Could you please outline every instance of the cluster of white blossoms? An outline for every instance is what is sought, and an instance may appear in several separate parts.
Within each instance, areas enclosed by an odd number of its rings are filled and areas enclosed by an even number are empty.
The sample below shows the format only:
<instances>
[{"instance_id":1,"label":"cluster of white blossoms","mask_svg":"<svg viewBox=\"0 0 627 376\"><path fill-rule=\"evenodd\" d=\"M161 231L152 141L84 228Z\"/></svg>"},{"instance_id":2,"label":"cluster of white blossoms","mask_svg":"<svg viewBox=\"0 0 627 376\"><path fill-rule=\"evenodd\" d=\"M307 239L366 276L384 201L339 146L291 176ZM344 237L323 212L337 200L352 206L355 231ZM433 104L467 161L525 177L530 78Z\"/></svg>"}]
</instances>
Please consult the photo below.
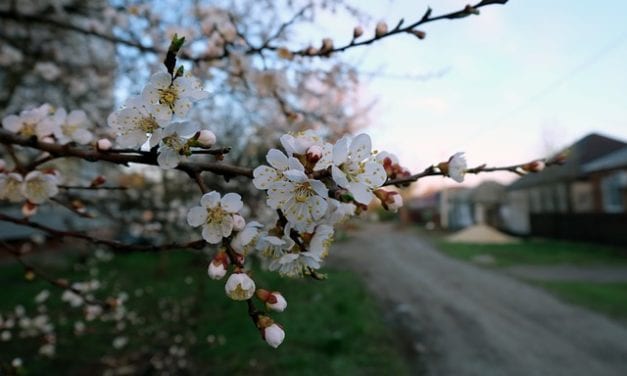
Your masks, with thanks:
<instances>
[{"instance_id":1,"label":"cluster of white blossoms","mask_svg":"<svg viewBox=\"0 0 627 376\"><path fill-rule=\"evenodd\" d=\"M19 115L9 115L3 118L2 125L7 131L26 137L35 137L39 140L52 143L56 141L61 144L66 144L72 142L83 145L88 144L93 140L93 135L90 129L91 125L84 111L80 110L74 110L68 113L64 108L55 108L47 103L35 108L22 111Z\"/></svg>"},{"instance_id":2,"label":"cluster of white blossoms","mask_svg":"<svg viewBox=\"0 0 627 376\"><path fill-rule=\"evenodd\" d=\"M154 74L139 96L130 98L126 101L121 109L111 114L108 118L108 124L117 132L117 144L124 148L133 148L140 147L148 141L151 148L158 147L159 154L157 162L163 168L174 168L192 154L192 147L212 147L216 141L215 135L210 130L201 130L198 124L184 121L185 117L194 102L206 98L209 94L201 88L200 81L193 77L181 75L177 72L172 74L160 72Z\"/></svg>"},{"instance_id":3,"label":"cluster of white blossoms","mask_svg":"<svg viewBox=\"0 0 627 376\"><path fill-rule=\"evenodd\" d=\"M45 202L58 193L59 176L56 170L50 169L43 171L34 170L24 176L16 172L11 172L5 173L0 168L0 199L5 199L11 202L25 202L22 211L25 216L29 216L35 214L38 205ZM5 162L0 160L2 166Z\"/></svg>"}]
</instances>

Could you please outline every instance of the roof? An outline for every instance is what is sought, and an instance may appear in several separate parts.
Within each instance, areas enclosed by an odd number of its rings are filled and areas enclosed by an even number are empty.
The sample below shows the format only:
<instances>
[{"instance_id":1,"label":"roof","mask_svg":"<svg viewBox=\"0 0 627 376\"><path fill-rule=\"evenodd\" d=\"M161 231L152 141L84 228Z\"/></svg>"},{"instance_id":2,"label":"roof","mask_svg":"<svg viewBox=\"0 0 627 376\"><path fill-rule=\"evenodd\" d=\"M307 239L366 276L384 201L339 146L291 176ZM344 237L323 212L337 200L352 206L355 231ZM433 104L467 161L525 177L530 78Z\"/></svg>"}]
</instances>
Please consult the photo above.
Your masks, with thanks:
<instances>
[{"instance_id":1,"label":"roof","mask_svg":"<svg viewBox=\"0 0 627 376\"><path fill-rule=\"evenodd\" d=\"M596 159L593 161L584 165L582 170L586 173L590 173L610 170L622 168L627 168L627 146L603 157Z\"/></svg>"},{"instance_id":2,"label":"roof","mask_svg":"<svg viewBox=\"0 0 627 376\"><path fill-rule=\"evenodd\" d=\"M559 152L567 154L566 162L562 165L556 165L545 168L542 172L529 174L518 179L508 187L508 190L514 190L544 185L560 182L569 182L574 181L586 175L583 169L584 164L591 162L623 148L627 147L627 143L595 133L592 133L582 138L569 147Z\"/></svg>"}]
</instances>

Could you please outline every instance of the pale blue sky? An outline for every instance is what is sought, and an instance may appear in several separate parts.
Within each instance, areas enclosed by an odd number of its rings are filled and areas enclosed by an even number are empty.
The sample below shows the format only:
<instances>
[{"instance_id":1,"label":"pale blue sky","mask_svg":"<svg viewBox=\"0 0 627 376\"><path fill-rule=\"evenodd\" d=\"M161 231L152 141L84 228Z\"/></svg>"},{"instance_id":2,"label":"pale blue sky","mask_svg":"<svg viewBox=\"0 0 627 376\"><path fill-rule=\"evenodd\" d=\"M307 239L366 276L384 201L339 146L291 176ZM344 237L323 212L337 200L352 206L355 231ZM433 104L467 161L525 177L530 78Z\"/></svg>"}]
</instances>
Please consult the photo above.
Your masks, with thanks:
<instances>
[{"instance_id":1,"label":"pale blue sky","mask_svg":"<svg viewBox=\"0 0 627 376\"><path fill-rule=\"evenodd\" d=\"M372 135L375 147L396 152L404 163L413 170L421 169L458 151L465 151L470 164L509 164L543 156L546 150L545 140L553 147L565 146L588 133L598 132L627 141L627 1L511 0L504 6L496 5L482 8L481 15L453 21L446 20L423 26L428 38L421 41L410 35L393 37L370 46L349 51L343 57L360 64L361 71L381 70L392 75L421 75L449 70L441 77L425 81L374 78L363 87L364 101L377 97L378 103L371 114L372 125L365 131ZM369 33L377 20L386 20L391 27L403 16L409 22L418 19L429 4L433 9L434 15L462 8L468 1L450 0L411 0L381 1L359 1L358 6L374 15L373 24L363 25ZM323 16L320 28L314 32L333 37L338 45L348 38L354 25L347 17Z\"/></svg>"}]
</instances>

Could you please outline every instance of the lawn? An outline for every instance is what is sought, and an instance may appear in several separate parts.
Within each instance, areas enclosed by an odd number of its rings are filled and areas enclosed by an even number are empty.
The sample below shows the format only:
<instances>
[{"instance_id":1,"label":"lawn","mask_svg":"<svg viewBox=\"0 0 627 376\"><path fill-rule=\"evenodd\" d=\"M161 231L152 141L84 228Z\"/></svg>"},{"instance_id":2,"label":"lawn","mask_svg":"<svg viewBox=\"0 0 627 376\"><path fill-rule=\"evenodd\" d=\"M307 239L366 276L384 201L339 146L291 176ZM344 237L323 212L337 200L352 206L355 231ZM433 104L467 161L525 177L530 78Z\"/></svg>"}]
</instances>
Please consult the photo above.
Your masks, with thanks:
<instances>
[{"instance_id":1,"label":"lawn","mask_svg":"<svg viewBox=\"0 0 627 376\"><path fill-rule=\"evenodd\" d=\"M444 240L441 234L424 234L421 230L421 236L425 236L431 240L438 249L453 257L475 263L479 260L483 260L482 265L494 267L508 267L520 265L556 265L565 264L581 266L613 266L622 265L627 267L627 250L610 246L588 243L578 243L546 239L538 239L526 240L516 244L475 244L451 243ZM565 301L591 309L619 319L627 319L627 283L571 282L537 281L524 278L525 281L541 287Z\"/></svg>"},{"instance_id":2,"label":"lawn","mask_svg":"<svg viewBox=\"0 0 627 376\"><path fill-rule=\"evenodd\" d=\"M105 369L126 367L131 373L154 374L161 370L170 370L170 374L289 375L409 374L390 330L383 321L380 311L356 275L343 271L329 271L327 281L282 279L277 275L255 269L254 276L258 286L281 291L289 301L286 312L272 314L273 318L284 326L287 335L283 344L276 350L269 347L262 339L247 315L246 303L230 301L224 294L224 281L212 281L206 275L206 256L181 252L172 252L167 254L134 254L115 257L109 262L80 259L79 264L48 266L52 274L78 281L94 278L107 282L94 294L100 298L123 292L129 296L126 306L130 314L123 320L99 321L85 321L80 308L70 308L60 299L61 291L38 279L31 282L25 281L23 270L15 265L0 266L0 314L5 316L18 305L24 306L27 315L34 316L36 311L45 309L54 322L57 335L56 357L49 359L37 354L42 338L19 338L0 343L0 361L5 367L17 356L23 360L25 375L60 374L69 375L102 374ZM32 298L45 288L52 292L44 309L37 306ZM82 335L76 335L73 323L79 319L87 325ZM120 348L113 348L114 338L124 337L129 341Z\"/></svg>"},{"instance_id":3,"label":"lawn","mask_svg":"<svg viewBox=\"0 0 627 376\"><path fill-rule=\"evenodd\" d=\"M623 264L627 266L627 251L608 246L586 243L577 243L553 240L526 240L517 244L476 244L454 243L438 240L435 245L450 256L469 261L474 261L479 256L488 255L493 261L489 265L504 267L518 265L555 265L559 264L586 265Z\"/></svg>"},{"instance_id":4,"label":"lawn","mask_svg":"<svg viewBox=\"0 0 627 376\"><path fill-rule=\"evenodd\" d=\"M618 319L627 320L627 283L601 283L579 282L549 282L543 281L534 283L542 287L555 294L564 300L594 310L601 312Z\"/></svg>"}]
</instances>

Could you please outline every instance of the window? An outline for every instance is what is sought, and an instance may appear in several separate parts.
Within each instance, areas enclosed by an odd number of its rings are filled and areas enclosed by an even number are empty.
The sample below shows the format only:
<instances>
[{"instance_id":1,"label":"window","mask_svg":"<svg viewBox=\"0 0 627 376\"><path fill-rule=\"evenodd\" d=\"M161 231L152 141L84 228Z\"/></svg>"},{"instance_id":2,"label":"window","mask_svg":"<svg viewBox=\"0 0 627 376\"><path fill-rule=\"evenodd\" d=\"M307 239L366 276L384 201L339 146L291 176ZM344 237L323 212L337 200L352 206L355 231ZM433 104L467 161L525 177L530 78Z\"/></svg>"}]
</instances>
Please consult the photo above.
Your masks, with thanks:
<instances>
[{"instance_id":1,"label":"window","mask_svg":"<svg viewBox=\"0 0 627 376\"><path fill-rule=\"evenodd\" d=\"M619 171L602 178L601 183L601 187L603 207L604 211L611 213L620 212L624 211L625 204L624 201L625 191L627 188L627 171Z\"/></svg>"}]
</instances>

